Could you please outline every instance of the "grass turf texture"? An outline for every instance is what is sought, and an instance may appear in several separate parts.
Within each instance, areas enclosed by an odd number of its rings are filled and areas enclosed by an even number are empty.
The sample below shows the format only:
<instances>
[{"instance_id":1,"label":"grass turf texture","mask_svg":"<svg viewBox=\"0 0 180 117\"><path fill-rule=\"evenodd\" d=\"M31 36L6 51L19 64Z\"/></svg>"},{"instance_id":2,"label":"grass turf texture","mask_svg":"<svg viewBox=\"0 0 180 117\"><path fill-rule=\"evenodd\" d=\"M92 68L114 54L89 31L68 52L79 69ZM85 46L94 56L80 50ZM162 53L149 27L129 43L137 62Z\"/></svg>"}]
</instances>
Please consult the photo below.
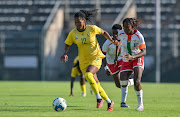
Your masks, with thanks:
<instances>
[{"instance_id":1,"label":"grass turf texture","mask_svg":"<svg viewBox=\"0 0 180 117\"><path fill-rule=\"evenodd\" d=\"M68 116L87 117L93 116L100 117L117 117L121 116L128 117L140 117L138 116L147 117L176 117L180 116L180 84L162 84L146 83L142 83L144 94L144 104L145 108L143 112L138 112L134 110L137 106L137 100L136 95L134 91L133 86L129 87L129 90L127 99L127 103L131 108L120 108L120 102L121 90L115 87L114 82L101 82L101 85L105 90L108 95L115 103L113 112L106 112L107 105L105 101L102 108L96 109L96 100L95 95L90 95L90 86L86 81L87 91L87 97L81 97L81 91L80 87L79 82L75 82L74 87L74 91L75 97L69 97L70 91L70 82L20 82L0 81L0 117L18 117L22 116L27 117L47 117L59 116L64 117ZM68 106L66 110L61 112L57 112L53 110L52 105L53 100L58 97L63 97L67 102Z\"/></svg>"}]
</instances>

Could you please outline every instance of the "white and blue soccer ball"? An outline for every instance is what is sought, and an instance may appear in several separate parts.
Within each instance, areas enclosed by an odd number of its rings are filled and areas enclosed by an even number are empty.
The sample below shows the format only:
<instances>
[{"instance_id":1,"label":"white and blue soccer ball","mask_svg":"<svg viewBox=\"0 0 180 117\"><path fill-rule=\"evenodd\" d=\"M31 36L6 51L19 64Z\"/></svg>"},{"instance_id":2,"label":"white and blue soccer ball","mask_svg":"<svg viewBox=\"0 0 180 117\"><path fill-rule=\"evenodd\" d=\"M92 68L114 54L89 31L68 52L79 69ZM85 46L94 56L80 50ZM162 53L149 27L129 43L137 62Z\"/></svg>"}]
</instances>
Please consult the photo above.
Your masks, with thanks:
<instances>
[{"instance_id":1,"label":"white and blue soccer ball","mask_svg":"<svg viewBox=\"0 0 180 117\"><path fill-rule=\"evenodd\" d=\"M60 98L56 98L53 102L53 109L57 111L64 111L67 107L67 103L65 99L58 97Z\"/></svg>"}]
</instances>

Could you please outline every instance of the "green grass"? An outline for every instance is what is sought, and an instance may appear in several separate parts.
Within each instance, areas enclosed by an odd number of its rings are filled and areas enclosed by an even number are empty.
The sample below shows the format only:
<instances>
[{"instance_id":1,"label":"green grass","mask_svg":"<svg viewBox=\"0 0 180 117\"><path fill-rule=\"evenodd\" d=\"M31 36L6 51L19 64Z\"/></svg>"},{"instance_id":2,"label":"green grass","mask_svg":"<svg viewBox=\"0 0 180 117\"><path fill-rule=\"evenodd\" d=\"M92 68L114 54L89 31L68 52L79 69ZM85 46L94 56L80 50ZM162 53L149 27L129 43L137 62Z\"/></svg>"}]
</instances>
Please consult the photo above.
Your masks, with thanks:
<instances>
[{"instance_id":1,"label":"green grass","mask_svg":"<svg viewBox=\"0 0 180 117\"><path fill-rule=\"evenodd\" d=\"M115 87L114 82L101 82L101 85L104 89L108 95L110 99L112 99L115 103L113 112L106 112L107 106L106 102L104 102L104 106L102 108L96 109L96 100L95 96L90 94L90 88L87 82L87 97L81 97L81 92L79 82L75 82L74 87L74 91L75 97L69 97L70 89L70 82L20 82L0 81L0 117L22 117L20 116L29 117L51 117L56 116L63 117L72 116L81 117L79 116L86 117L119 117L121 116L126 117L140 117L138 116L145 117L176 117L180 116L180 84L160 84L146 83L142 83L144 94L144 103L145 111L141 112L134 111L137 106L137 102L136 95L134 91L133 87L129 87L128 97L127 100L127 104L131 107L128 109L120 108L120 102L121 90ZM52 104L53 100L58 97L66 99L68 106L66 110L61 112L57 112L52 109Z\"/></svg>"}]
</instances>

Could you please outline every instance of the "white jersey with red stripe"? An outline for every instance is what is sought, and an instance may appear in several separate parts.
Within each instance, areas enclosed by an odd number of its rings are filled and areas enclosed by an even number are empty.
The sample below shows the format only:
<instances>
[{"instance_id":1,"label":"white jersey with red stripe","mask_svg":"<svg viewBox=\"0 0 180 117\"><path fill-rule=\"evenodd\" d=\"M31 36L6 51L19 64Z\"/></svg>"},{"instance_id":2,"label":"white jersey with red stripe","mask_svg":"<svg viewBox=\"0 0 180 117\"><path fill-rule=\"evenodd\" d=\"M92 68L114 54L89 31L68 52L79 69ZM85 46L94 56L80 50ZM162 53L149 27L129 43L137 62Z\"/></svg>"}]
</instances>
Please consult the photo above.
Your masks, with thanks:
<instances>
[{"instance_id":1,"label":"white jersey with red stripe","mask_svg":"<svg viewBox=\"0 0 180 117\"><path fill-rule=\"evenodd\" d=\"M137 30L134 30L136 31L132 34L128 35L123 31L125 30L120 30L118 33L118 40L120 40L122 42L121 47L121 55L123 56L123 60L124 62L128 62L129 61L125 60L124 55L128 54L128 53L132 55L135 55L141 52L140 48L141 49L146 48L146 47L143 35Z\"/></svg>"},{"instance_id":2,"label":"white jersey with red stripe","mask_svg":"<svg viewBox=\"0 0 180 117\"><path fill-rule=\"evenodd\" d=\"M106 60L108 64L114 64L115 57L116 53L116 45L112 44L109 40L106 40L102 47L103 54L104 53L106 53ZM118 57L118 61L122 59L123 58L119 55Z\"/></svg>"}]
</instances>

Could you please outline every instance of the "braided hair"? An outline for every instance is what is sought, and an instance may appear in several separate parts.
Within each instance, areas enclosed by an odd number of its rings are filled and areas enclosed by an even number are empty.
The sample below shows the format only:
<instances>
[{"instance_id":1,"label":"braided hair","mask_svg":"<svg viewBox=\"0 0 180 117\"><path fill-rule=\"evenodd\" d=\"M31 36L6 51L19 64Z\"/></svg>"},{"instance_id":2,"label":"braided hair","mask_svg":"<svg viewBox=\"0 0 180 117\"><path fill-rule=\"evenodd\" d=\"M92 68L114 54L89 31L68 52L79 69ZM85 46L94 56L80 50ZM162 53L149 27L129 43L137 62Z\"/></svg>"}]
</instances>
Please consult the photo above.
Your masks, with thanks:
<instances>
[{"instance_id":1,"label":"braided hair","mask_svg":"<svg viewBox=\"0 0 180 117\"><path fill-rule=\"evenodd\" d=\"M123 20L123 26L126 22L127 23L131 24L134 28L135 29L139 27L140 25L140 20L136 18L127 18Z\"/></svg>"},{"instance_id":2,"label":"braided hair","mask_svg":"<svg viewBox=\"0 0 180 117\"><path fill-rule=\"evenodd\" d=\"M93 9L95 10L80 10L79 12L75 13L74 18L79 18L80 17L86 19L86 21L91 22L91 18L95 16L97 13L98 9Z\"/></svg>"}]
</instances>

